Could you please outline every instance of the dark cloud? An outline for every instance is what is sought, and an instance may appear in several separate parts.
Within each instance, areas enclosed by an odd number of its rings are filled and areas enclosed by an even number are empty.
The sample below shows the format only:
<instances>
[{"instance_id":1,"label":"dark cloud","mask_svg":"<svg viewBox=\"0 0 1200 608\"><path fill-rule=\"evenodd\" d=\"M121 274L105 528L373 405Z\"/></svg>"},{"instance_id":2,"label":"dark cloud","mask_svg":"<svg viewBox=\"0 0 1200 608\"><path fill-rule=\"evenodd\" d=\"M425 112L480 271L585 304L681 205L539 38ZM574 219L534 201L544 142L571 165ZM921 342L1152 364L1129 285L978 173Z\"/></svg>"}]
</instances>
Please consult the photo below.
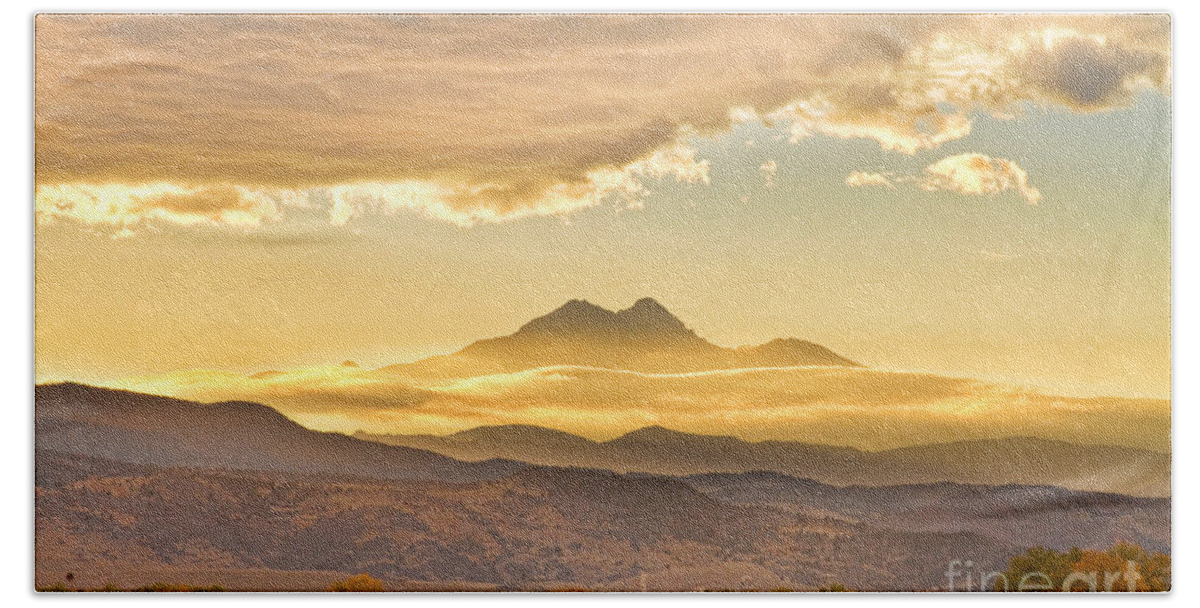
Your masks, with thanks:
<instances>
[{"instance_id":1,"label":"dark cloud","mask_svg":"<svg viewBox=\"0 0 1200 608\"><path fill-rule=\"evenodd\" d=\"M1166 80L1169 63L1167 57L1146 51L1122 47L1120 42L1103 43L1093 38L1077 37L1061 41L1048 48L1040 48L1031 53L1024 65L1024 77L1049 98L1065 105L1084 110L1102 109L1128 103L1140 79L1156 86L1162 86Z\"/></svg>"}]
</instances>

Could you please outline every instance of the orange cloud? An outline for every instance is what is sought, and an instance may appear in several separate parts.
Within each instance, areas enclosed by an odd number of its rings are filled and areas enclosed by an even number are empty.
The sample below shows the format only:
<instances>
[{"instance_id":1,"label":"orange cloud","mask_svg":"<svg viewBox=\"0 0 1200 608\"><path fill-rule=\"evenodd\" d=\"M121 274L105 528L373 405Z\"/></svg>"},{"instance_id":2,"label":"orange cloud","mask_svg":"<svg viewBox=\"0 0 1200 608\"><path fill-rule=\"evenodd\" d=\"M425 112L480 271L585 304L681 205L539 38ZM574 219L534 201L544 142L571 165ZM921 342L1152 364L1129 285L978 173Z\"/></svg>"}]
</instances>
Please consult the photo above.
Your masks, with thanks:
<instances>
[{"instance_id":1,"label":"orange cloud","mask_svg":"<svg viewBox=\"0 0 1200 608\"><path fill-rule=\"evenodd\" d=\"M1042 198L1039 190L1029 185L1027 173L1014 162L1006 159L994 158L979 153L966 153L945 158L927 167L919 186L928 191L946 190L971 195L993 195L1009 190L1013 190L1020 194L1030 205L1036 205Z\"/></svg>"},{"instance_id":2,"label":"orange cloud","mask_svg":"<svg viewBox=\"0 0 1200 608\"><path fill-rule=\"evenodd\" d=\"M91 225L105 225L125 230L149 220L158 220L180 225L219 224L238 227L254 227L279 215L277 200L268 194L226 184L195 187L188 187L167 183L153 183L136 186L76 184L37 185L35 192L35 216L39 225L66 218Z\"/></svg>"}]
</instances>

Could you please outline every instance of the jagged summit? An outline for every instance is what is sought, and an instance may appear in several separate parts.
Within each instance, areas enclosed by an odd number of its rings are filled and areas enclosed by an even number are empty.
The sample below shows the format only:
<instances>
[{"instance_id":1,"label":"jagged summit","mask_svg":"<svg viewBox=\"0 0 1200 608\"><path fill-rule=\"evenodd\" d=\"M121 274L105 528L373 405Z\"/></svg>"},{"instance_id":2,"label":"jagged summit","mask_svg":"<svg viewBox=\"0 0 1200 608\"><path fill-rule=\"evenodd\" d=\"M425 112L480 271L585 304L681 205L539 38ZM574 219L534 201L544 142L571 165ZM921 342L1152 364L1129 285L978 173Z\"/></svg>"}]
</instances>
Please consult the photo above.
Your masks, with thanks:
<instances>
[{"instance_id":1,"label":"jagged summit","mask_svg":"<svg viewBox=\"0 0 1200 608\"><path fill-rule=\"evenodd\" d=\"M676 373L754 367L831 366L860 366L820 345L793 338L779 339L757 346L726 348L704 340L654 298L643 297L624 310L612 311L582 299L572 299L550 312L526 323L511 335L480 340L451 355L437 356L413 363L388 366L385 370L414 377L444 377L506 373L557 365L570 365L652 373Z\"/></svg>"},{"instance_id":2,"label":"jagged summit","mask_svg":"<svg viewBox=\"0 0 1200 608\"><path fill-rule=\"evenodd\" d=\"M681 321L653 298L646 297L638 300L629 308L614 312L580 299L573 299L546 315L534 319L518 329L517 336L534 334L637 337L646 338L664 335L695 336Z\"/></svg>"},{"instance_id":3,"label":"jagged summit","mask_svg":"<svg viewBox=\"0 0 1200 608\"><path fill-rule=\"evenodd\" d=\"M536 333L541 334L566 334L579 332L590 333L597 333L611 330L617 323L616 313L590 303L581 299L573 299L548 314L531 320L518 330L517 335Z\"/></svg>"},{"instance_id":4,"label":"jagged summit","mask_svg":"<svg viewBox=\"0 0 1200 608\"><path fill-rule=\"evenodd\" d=\"M647 297L640 299L630 307L615 314L626 326L635 331L650 331L680 333L690 333L682 321L676 317L658 302L652 298Z\"/></svg>"}]
</instances>

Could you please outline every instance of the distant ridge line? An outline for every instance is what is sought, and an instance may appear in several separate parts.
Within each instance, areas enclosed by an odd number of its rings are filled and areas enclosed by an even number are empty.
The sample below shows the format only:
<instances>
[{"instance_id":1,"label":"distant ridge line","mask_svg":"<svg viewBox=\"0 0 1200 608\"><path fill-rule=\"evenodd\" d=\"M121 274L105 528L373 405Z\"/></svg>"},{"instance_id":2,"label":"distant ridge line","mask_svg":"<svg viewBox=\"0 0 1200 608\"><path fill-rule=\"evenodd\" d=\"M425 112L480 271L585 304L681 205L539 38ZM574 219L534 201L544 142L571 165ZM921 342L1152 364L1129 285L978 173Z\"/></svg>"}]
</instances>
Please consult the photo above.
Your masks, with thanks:
<instances>
[{"instance_id":1,"label":"distant ridge line","mask_svg":"<svg viewBox=\"0 0 1200 608\"><path fill-rule=\"evenodd\" d=\"M1079 491L1118 493L1135 496L1167 497L1171 495L1170 454L1120 446L1090 445L1030 437L967 439L871 451L851 447L783 440L750 441L732 436L695 434L652 424L600 442L565 431L536 426L514 424L477 427L448 435L390 435L359 432L354 435L361 439L427 450L467 461L498 457L545 466L574 466L673 476L767 471L837 486L879 486L949 482L974 485L1016 485L1057 486ZM1037 463L1029 467L1011 467L1004 463Z\"/></svg>"},{"instance_id":2,"label":"distant ridge line","mask_svg":"<svg viewBox=\"0 0 1200 608\"><path fill-rule=\"evenodd\" d=\"M381 371L420 378L508 373L557 365L573 365L650 373L683 373L746 368L818 366L865 367L819 344L795 338L778 338L759 345L728 348L708 342L653 298L644 296L623 310L612 311L580 299L572 299L547 314L531 319L510 335L479 340L450 355L440 355L409 363L386 366Z\"/></svg>"}]
</instances>

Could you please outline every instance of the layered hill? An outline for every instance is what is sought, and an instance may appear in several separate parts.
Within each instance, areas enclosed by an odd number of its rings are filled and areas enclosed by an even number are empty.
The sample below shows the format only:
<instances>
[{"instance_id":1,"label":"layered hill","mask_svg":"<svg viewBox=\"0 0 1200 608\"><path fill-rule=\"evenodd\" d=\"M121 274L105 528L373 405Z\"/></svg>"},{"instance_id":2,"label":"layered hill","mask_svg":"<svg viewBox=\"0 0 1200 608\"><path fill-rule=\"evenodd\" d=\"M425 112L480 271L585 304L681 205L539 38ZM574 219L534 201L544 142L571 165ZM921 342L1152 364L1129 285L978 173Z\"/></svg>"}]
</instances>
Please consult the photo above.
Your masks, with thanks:
<instances>
[{"instance_id":1,"label":"layered hill","mask_svg":"<svg viewBox=\"0 0 1200 608\"><path fill-rule=\"evenodd\" d=\"M35 444L38 449L131 463L170 467L218 467L226 469L355 475L386 479L435 479L447 481L464 481L498 477L522 468L521 463L496 461L466 463L424 450L365 442L341 434L316 432L298 425L268 406L247 402L200 403L117 390L67 383L35 387Z\"/></svg>"},{"instance_id":2,"label":"layered hill","mask_svg":"<svg viewBox=\"0 0 1200 608\"><path fill-rule=\"evenodd\" d=\"M1170 552L1170 498L1132 497L1116 493L1080 492L1052 486L963 484L950 482L838 487L776 473L762 471L746 473L711 473L683 477L686 482L708 495L729 504L764 506L810 516L823 515L869 523L875 527L919 532L956 530L974 533L998 542L1024 546L1068 547L1076 543L1101 544L1113 538L1135 543L1151 551ZM1089 533L1080 528L1080 519L1088 519Z\"/></svg>"},{"instance_id":3,"label":"layered hill","mask_svg":"<svg viewBox=\"0 0 1200 608\"><path fill-rule=\"evenodd\" d=\"M503 458L544 465L596 467L621 472L645 472L670 475L772 471L841 486L854 485L876 486L947 481L975 484L1031 484L1144 496L1171 496L1171 458L1169 454L1123 447L1083 445L1035 438L1015 438L950 442L871 452L847 448L783 441L748 442L734 437L691 434L650 426L601 443L565 432L524 425L481 427L445 436L356 433L357 437L389 444L428 450L469 461Z\"/></svg>"},{"instance_id":4,"label":"layered hill","mask_svg":"<svg viewBox=\"0 0 1200 608\"><path fill-rule=\"evenodd\" d=\"M317 589L345 575L367 571L395 589L589 589L594 590L809 589L836 584L867 590L933 589L942 584L948 559L970 559L981 567L997 568L1032 544L1104 548L1123 539L1153 550L1170 552L1170 500L1080 492L1051 487L938 484L839 487L776 473L710 473L685 477L521 464L500 459L468 464L424 450L382 444L303 429L264 406L247 402L206 404L61 383L36 388L36 571L39 586L61 582L66 572L79 573L73 584L98 588L110 582L125 587L167 582L244 589ZM476 440L497 434L556 452L595 443L568 434L520 427L464 432ZM694 438L654 427L608 443L657 454L684 449ZM723 454L744 441L715 437L704 439Z\"/></svg>"},{"instance_id":5,"label":"layered hill","mask_svg":"<svg viewBox=\"0 0 1200 608\"><path fill-rule=\"evenodd\" d=\"M477 341L454 354L429 358L413 363L385 367L385 371L409 377L455 377L511 372L556 365L570 365L655 373L679 373L736 368L814 366L861 366L824 347L807 341L791 338L774 340L758 346L727 348L713 344L700 337L654 299L642 298L625 310L611 311L582 300L572 300L546 315L531 320L511 335Z\"/></svg>"},{"instance_id":6,"label":"layered hill","mask_svg":"<svg viewBox=\"0 0 1200 608\"><path fill-rule=\"evenodd\" d=\"M999 568L1030 545L1103 548L1124 539L1152 550L1169 550L1170 501L1073 492L1053 488L935 485L916 487L840 488L773 474L713 475L688 478L618 474L595 470L530 467L503 478L466 483L212 469L155 467L39 450L36 501L36 573L40 585L54 584L67 572L77 573L76 585L96 588L110 582L126 588L158 581L246 589L321 589L333 579L366 571L394 589L552 590L556 589L631 590L811 589L838 584L861 590L925 590L945 586L945 566L951 559L970 560L983 569Z\"/></svg>"}]
</instances>

